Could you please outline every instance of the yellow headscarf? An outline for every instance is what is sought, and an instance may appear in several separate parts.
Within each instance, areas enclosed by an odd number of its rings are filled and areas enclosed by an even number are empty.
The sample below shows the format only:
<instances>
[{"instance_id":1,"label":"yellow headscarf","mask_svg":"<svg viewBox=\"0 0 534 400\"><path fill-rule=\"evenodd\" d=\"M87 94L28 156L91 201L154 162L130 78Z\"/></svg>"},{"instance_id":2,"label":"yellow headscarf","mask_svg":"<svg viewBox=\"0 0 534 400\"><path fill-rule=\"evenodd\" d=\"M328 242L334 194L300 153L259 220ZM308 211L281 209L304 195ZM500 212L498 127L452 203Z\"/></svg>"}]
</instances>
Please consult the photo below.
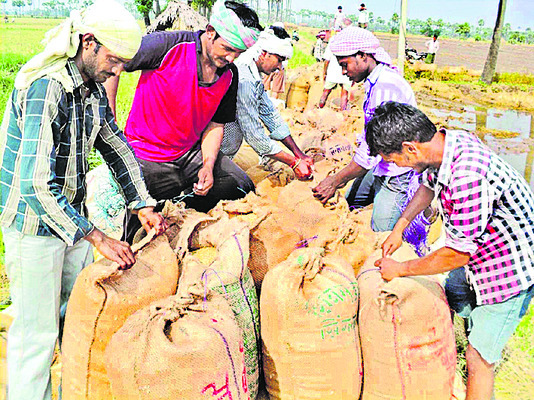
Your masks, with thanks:
<instances>
[{"instance_id":1,"label":"yellow headscarf","mask_svg":"<svg viewBox=\"0 0 534 400\"><path fill-rule=\"evenodd\" d=\"M48 75L61 82L68 92L72 92L73 84L65 68L67 60L76 55L80 41L80 35L91 32L99 42L114 54L122 58L129 59L133 58L140 46L142 34L140 27L134 17L121 5L113 0L97 0L94 4L83 10L73 10L68 18L60 25L47 32L43 41L45 49L35 56L22 67L15 79L15 88L19 90L26 89L36 80L44 76Z\"/></svg>"}]
</instances>

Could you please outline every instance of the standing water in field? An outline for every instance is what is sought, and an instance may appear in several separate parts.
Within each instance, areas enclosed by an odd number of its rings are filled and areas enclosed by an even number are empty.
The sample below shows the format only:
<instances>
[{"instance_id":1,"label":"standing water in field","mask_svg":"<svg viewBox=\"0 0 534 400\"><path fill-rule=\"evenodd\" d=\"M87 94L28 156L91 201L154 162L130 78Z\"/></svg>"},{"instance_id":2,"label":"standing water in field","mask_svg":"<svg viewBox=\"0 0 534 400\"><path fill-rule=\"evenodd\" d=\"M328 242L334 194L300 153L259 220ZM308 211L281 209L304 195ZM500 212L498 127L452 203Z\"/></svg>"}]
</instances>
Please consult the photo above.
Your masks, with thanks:
<instances>
[{"instance_id":1,"label":"standing water in field","mask_svg":"<svg viewBox=\"0 0 534 400\"><path fill-rule=\"evenodd\" d=\"M476 132L481 139L485 143L507 162L519 171L534 190L534 177L532 172L534 164L534 114L512 110L504 110L492 108L487 109L476 106L466 106L461 111L430 108L429 113L438 118L445 120L450 129L462 129L472 132Z\"/></svg>"}]
</instances>

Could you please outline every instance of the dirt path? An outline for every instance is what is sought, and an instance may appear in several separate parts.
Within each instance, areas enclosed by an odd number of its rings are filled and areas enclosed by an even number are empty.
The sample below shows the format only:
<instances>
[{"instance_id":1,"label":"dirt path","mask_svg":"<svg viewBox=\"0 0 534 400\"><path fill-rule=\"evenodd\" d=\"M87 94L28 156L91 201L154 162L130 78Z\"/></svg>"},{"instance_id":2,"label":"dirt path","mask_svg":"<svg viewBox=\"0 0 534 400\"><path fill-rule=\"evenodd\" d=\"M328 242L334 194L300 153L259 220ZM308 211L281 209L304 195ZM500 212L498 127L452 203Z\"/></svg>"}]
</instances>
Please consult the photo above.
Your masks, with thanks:
<instances>
[{"instance_id":1,"label":"dirt path","mask_svg":"<svg viewBox=\"0 0 534 400\"><path fill-rule=\"evenodd\" d=\"M440 38L440 50L436 57L436 63L439 67L446 66L463 66L469 69L478 70L482 70L488 53L490 43ZM513 45L502 43L500 48L496 72L516 72L530 74L534 74L534 46L530 45ZM397 36L383 33L375 33L385 50L394 58L396 58L397 52ZM408 45L419 52L426 51L425 42L430 39L422 37L408 36Z\"/></svg>"}]
</instances>

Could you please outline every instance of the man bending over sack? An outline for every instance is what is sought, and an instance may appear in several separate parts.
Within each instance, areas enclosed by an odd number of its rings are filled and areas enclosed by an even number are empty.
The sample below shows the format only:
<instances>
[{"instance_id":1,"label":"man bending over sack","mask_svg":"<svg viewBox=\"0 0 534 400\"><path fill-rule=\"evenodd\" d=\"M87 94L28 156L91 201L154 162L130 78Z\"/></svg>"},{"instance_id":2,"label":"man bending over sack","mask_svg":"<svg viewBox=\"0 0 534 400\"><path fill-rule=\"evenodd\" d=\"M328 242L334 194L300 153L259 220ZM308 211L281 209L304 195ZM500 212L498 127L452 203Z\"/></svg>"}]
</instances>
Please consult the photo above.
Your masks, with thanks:
<instances>
[{"instance_id":1,"label":"man bending over sack","mask_svg":"<svg viewBox=\"0 0 534 400\"><path fill-rule=\"evenodd\" d=\"M468 347L466 353L468 373L466 400L487 400L492 399L495 363L500 360L503 348L525 314L534 293L534 196L525 179L512 167L471 134L461 131L438 130L422 112L411 106L390 102L377 108L373 118L366 126L367 140L371 155L380 155L385 160L403 167L410 167L423 174L423 182L383 245L383 258L376 262L384 279L388 281L397 277L440 273L450 271L445 288L450 306L461 316L468 319ZM399 263L388 257L401 245L403 230L418 213L429 205L435 195L438 199L446 234L445 247L418 259Z\"/></svg>"},{"instance_id":2,"label":"man bending over sack","mask_svg":"<svg viewBox=\"0 0 534 400\"><path fill-rule=\"evenodd\" d=\"M365 140L365 131L358 139L358 146L349 165L334 175L327 177L314 189L314 196L324 204L335 194L336 190L343 187L350 181L355 179L347 196L347 201L352 208L361 208L373 203L372 229L376 231L389 231L394 227L408 199L409 193L414 191L419 184L411 168L399 167L380 158L370 156ZM337 58L345 74L354 82L364 82L365 94L363 106L365 122L369 121L373 115L376 107L385 101L395 101L416 106L414 93L406 80L391 67L391 58L380 45L378 39L366 29L350 27L333 37L329 45L332 52ZM423 216L417 218L416 224L426 238ZM418 248L420 243L414 243Z\"/></svg>"},{"instance_id":3,"label":"man bending over sack","mask_svg":"<svg viewBox=\"0 0 534 400\"><path fill-rule=\"evenodd\" d=\"M124 67L127 72L142 70L125 130L125 134L135 153L144 175L149 192L156 200L175 199L183 200L187 206L206 213L222 199L234 200L255 189L254 185L245 173L219 151L223 135L224 124L235 121L238 79L237 70L232 61L254 44L262 28L255 12L244 5L236 2L218 0L213 7L210 22L205 31L191 32L187 31L157 32L144 36L139 51L132 61L126 63ZM126 214L124 238L130 242L140 225L135 215ZM113 79L106 85L113 105L119 79Z\"/></svg>"},{"instance_id":4,"label":"man bending over sack","mask_svg":"<svg viewBox=\"0 0 534 400\"><path fill-rule=\"evenodd\" d=\"M156 202L149 196L132 150L116 125L102 84L108 77L119 74L123 64L135 55L141 42L141 31L135 19L120 5L112 0L101 0L83 11L73 11L65 22L47 33L45 50L31 59L16 76L15 87L10 97L0 132L0 159L2 164L0 200L0 223L4 240L6 269L9 279L14 318L8 334L7 356L8 370L8 400L28 400L51 399L51 380L50 369L67 302L77 276L93 259L92 244L103 255L125 269L133 266L135 259L129 245L108 237L93 226L87 219L85 204L89 152L93 146L99 150L122 189L130 211L136 213L146 230L154 228L158 234L165 230L165 221L152 209Z\"/></svg>"},{"instance_id":5,"label":"man bending over sack","mask_svg":"<svg viewBox=\"0 0 534 400\"><path fill-rule=\"evenodd\" d=\"M297 179L308 179L312 173L313 159L305 155L296 144L291 136L288 125L284 121L265 91L260 74L269 74L282 67L282 62L292 57L293 49L289 35L283 28L274 26L261 33L258 42L243 54L235 63L239 72L239 83L237 97L237 121L225 125L221 151L229 157L233 157L239 149L244 139L261 157L267 157L289 165L295 172ZM293 154L285 153L278 142L282 142ZM266 135L263 124L269 129L270 135Z\"/></svg>"}]
</instances>

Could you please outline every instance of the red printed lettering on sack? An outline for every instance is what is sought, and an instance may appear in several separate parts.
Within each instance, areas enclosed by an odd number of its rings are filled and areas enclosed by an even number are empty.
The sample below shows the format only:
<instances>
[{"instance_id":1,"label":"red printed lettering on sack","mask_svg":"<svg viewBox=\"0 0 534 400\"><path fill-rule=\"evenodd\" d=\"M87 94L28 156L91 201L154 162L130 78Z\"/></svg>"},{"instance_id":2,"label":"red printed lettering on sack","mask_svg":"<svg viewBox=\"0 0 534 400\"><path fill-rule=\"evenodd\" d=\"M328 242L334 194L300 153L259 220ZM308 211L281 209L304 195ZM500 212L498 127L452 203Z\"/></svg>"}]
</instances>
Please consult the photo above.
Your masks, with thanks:
<instances>
[{"instance_id":1,"label":"red printed lettering on sack","mask_svg":"<svg viewBox=\"0 0 534 400\"><path fill-rule=\"evenodd\" d=\"M212 383L206 386L201 392L203 394L209 390L211 389L212 391L211 395L214 397L217 397L217 400L227 399L229 400L233 400L233 397L229 388L229 377L227 372L226 377L226 381L225 385L218 389L217 388L215 383Z\"/></svg>"}]
</instances>

